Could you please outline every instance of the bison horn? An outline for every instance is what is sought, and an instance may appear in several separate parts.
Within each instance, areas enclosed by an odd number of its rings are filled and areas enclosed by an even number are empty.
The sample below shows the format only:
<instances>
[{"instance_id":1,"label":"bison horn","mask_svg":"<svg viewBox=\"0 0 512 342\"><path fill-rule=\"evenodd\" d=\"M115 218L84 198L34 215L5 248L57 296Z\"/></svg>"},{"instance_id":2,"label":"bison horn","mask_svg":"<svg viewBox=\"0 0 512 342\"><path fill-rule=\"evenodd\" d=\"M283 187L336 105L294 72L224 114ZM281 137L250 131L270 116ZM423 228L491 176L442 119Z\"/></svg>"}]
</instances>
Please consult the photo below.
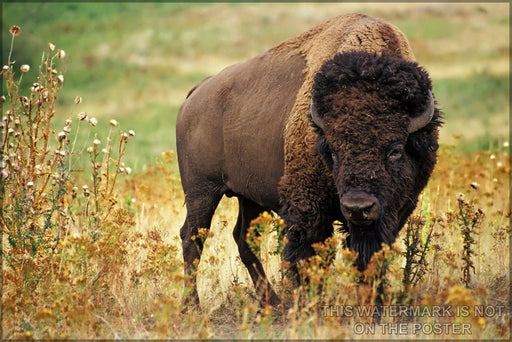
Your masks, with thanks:
<instances>
[{"instance_id":1,"label":"bison horn","mask_svg":"<svg viewBox=\"0 0 512 342\"><path fill-rule=\"evenodd\" d=\"M411 119L408 128L408 133L410 134L419 130L427 125L431 120L433 116L434 112L434 101L433 96L431 91L429 89L428 96L428 102L426 110L419 116Z\"/></svg>"},{"instance_id":2,"label":"bison horn","mask_svg":"<svg viewBox=\"0 0 512 342\"><path fill-rule=\"evenodd\" d=\"M323 130L324 130L324 123L322 119L320 118L315 105L313 101L311 101L310 108L312 120L315 124Z\"/></svg>"}]
</instances>

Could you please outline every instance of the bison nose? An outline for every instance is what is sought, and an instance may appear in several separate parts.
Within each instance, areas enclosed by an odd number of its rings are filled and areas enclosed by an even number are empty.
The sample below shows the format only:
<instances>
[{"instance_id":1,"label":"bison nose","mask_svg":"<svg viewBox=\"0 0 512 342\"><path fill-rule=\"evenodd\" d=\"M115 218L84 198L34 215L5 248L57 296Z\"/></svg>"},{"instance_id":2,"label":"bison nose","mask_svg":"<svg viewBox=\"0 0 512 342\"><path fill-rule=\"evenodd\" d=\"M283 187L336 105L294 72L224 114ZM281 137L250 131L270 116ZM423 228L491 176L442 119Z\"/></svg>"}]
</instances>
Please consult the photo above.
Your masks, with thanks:
<instances>
[{"instance_id":1,"label":"bison nose","mask_svg":"<svg viewBox=\"0 0 512 342\"><path fill-rule=\"evenodd\" d=\"M347 220L358 225L364 225L362 226L370 225L379 218L379 202L375 196L362 192L347 192L341 199L341 209L344 216Z\"/></svg>"}]
</instances>

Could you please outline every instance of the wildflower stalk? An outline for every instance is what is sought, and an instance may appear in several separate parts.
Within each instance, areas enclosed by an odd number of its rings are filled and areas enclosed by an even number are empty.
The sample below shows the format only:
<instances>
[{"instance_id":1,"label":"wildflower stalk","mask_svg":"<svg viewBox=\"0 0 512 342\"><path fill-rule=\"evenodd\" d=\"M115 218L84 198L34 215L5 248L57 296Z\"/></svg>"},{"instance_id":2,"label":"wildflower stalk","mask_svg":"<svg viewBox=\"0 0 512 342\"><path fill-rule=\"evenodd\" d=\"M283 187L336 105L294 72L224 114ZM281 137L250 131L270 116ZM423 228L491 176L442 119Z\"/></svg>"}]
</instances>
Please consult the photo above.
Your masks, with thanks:
<instances>
[{"instance_id":1,"label":"wildflower stalk","mask_svg":"<svg viewBox=\"0 0 512 342\"><path fill-rule=\"evenodd\" d=\"M11 60L12 54L14 43L14 39L16 35L11 33L11 40L9 52L8 59L8 65L11 65Z\"/></svg>"},{"instance_id":2,"label":"wildflower stalk","mask_svg":"<svg viewBox=\"0 0 512 342\"><path fill-rule=\"evenodd\" d=\"M0 293L4 293L3 284L4 286L3 271L4 260L3 237L6 225L4 217L5 185L5 179L7 174L5 170L4 158L5 152L8 147L8 138L9 120L5 120L0 123L2 127L1 131L4 138L0 147L0 157L2 158L0 161L1 172L0 177L0 264ZM12 66L11 59L14 43L14 38L22 31L16 26L12 26L10 30L11 36L11 43L9 51L7 69L4 68L2 73L8 73L4 75L7 84L11 83L12 77ZM0 298L0 340L3 340L3 298ZM11 111L14 111L15 107L13 99L15 92L11 84L12 89L8 87L8 93L11 105ZM0 104L0 110L3 114L3 100Z\"/></svg>"},{"instance_id":3,"label":"wildflower stalk","mask_svg":"<svg viewBox=\"0 0 512 342\"><path fill-rule=\"evenodd\" d=\"M106 153L103 158L104 165L106 161L107 168L106 166L105 171L105 188L108 193L108 196L110 196L110 192L108 191L109 187L110 175L110 169L108 166L110 161L111 149L111 141L112 125L110 126L107 138L107 142Z\"/></svg>"},{"instance_id":4,"label":"wildflower stalk","mask_svg":"<svg viewBox=\"0 0 512 342\"><path fill-rule=\"evenodd\" d=\"M116 162L116 166L114 175L112 178L112 184L109 191L108 192L108 196L111 196L113 190L115 186L116 180L121 169L120 168L121 164L121 160L124 155L126 148L127 142L127 138L128 140L126 133L122 133L124 134L121 134L121 138L119 139L118 152L118 157Z\"/></svg>"},{"instance_id":5,"label":"wildflower stalk","mask_svg":"<svg viewBox=\"0 0 512 342\"><path fill-rule=\"evenodd\" d=\"M52 173L50 172L49 171L41 187L37 197L34 199L38 201L43 194L47 186L49 181L52 177ZM57 162L58 156L58 152L60 152L63 146L63 142L61 141L58 146L57 150L55 151L57 152L55 156L51 162L49 170L50 169L52 172L55 168L55 166Z\"/></svg>"},{"instance_id":6,"label":"wildflower stalk","mask_svg":"<svg viewBox=\"0 0 512 342\"><path fill-rule=\"evenodd\" d=\"M100 204L98 200L99 194L99 184L101 180L101 177L99 173L99 169L97 161L98 153L97 147L100 143L98 139L94 139L92 151L91 156L92 176L93 182L93 193L95 200L95 213L94 217L99 212L99 208ZM95 218L96 224L97 222L97 218Z\"/></svg>"},{"instance_id":7,"label":"wildflower stalk","mask_svg":"<svg viewBox=\"0 0 512 342\"><path fill-rule=\"evenodd\" d=\"M422 234L426 221L424 218L419 217L409 218L408 224L406 227L406 234L404 238L404 242L406 249L403 253L406 261L403 271L403 283L407 286L416 286L419 281L426 272L427 267L426 260L426 254L430 247L431 238L433 230L433 227L431 227L424 242L422 239Z\"/></svg>"},{"instance_id":8,"label":"wildflower stalk","mask_svg":"<svg viewBox=\"0 0 512 342\"><path fill-rule=\"evenodd\" d=\"M483 211L480 209L475 210L473 204L464 199L464 195L459 193L456 197L458 202L459 210L459 230L462 236L463 240L462 263L463 261L462 270L462 281L467 288L471 282L471 270L475 271L473 259L475 253L474 246L476 243L474 235L478 235L477 229L481 223L484 215Z\"/></svg>"}]
</instances>

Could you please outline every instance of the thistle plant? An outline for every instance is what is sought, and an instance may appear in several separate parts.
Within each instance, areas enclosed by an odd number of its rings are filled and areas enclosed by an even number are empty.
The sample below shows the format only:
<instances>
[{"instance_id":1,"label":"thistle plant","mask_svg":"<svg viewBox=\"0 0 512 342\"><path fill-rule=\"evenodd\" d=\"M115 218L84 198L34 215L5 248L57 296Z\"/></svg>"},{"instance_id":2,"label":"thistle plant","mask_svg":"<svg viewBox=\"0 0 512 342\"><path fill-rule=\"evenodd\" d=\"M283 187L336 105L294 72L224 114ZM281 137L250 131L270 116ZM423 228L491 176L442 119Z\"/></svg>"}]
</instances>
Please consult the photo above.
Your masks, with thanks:
<instances>
[{"instance_id":1,"label":"thistle plant","mask_svg":"<svg viewBox=\"0 0 512 342\"><path fill-rule=\"evenodd\" d=\"M405 228L405 235L403 239L405 246L405 251L402 253L405 258L405 264L403 268L403 283L406 287L411 286L416 286L418 282L422 279L427 270L427 262L426 257L430 247L431 239L433 230L433 226L430 227L425 238L423 236L426 229L426 219L422 217L410 217Z\"/></svg>"},{"instance_id":2,"label":"thistle plant","mask_svg":"<svg viewBox=\"0 0 512 342\"><path fill-rule=\"evenodd\" d=\"M12 26L10 32L12 36L8 59L2 70L5 94L1 98L1 109L4 115L0 124L1 137L0 146L1 163L0 178L0 222L2 235L6 237L7 245L2 244L1 256L7 267L3 272L2 293L9 293L22 299L34 292L40 282L42 274L37 262L38 258L53 254L62 236L67 234L72 218L68 209L71 200L70 165L70 157L73 147L68 137L71 131L72 121L66 121L60 133L56 134L50 127L55 114L56 97L63 85L64 77L58 71L58 64L65 55L61 50L54 51L55 47L43 55L37 77L27 93L22 93L20 86L22 80L31 69L29 65L21 65L18 69L12 55L15 38L22 32L18 26ZM23 311L19 307L14 313Z\"/></svg>"},{"instance_id":3,"label":"thistle plant","mask_svg":"<svg viewBox=\"0 0 512 342\"><path fill-rule=\"evenodd\" d=\"M462 236L463 241L462 262L462 281L467 288L471 282L471 271L475 272L475 266L474 268L473 258L475 255L475 247L476 243L475 239L475 235L478 235L478 228L483 220L484 214L483 210L479 209L475 209L473 203L466 200L464 194L460 193L456 197L459 209L459 216L458 220L459 226L459 230Z\"/></svg>"},{"instance_id":4,"label":"thistle plant","mask_svg":"<svg viewBox=\"0 0 512 342\"><path fill-rule=\"evenodd\" d=\"M113 193L119 174L131 174L131 168L128 167L121 161L126 151L128 140L135 135L134 131L123 132L117 128L119 124L116 120L110 120L110 129L106 141L105 147L101 148L102 144L101 140L95 137L92 144L86 150L89 155L89 160L91 169L92 185L92 194L87 186L83 187L84 194L86 201L83 211L83 216L88 219L87 225L89 230L97 228L107 219L116 203L118 202ZM78 118L83 121L87 120L92 126L96 126L98 120L94 117L88 118L86 113L81 113ZM112 137L113 129L118 129L117 136ZM115 147L117 151L113 150Z\"/></svg>"},{"instance_id":5,"label":"thistle plant","mask_svg":"<svg viewBox=\"0 0 512 342\"><path fill-rule=\"evenodd\" d=\"M10 31L12 35L11 47L8 60L2 71L7 97L2 97L2 110L7 107L0 127L2 140L0 145L1 161L1 223L3 231L6 234L13 253L35 255L40 246L58 242L58 238L65 231L71 217L66 210L66 196L69 192L70 164L70 157L73 147L68 138L73 123L67 119L61 132L56 135L51 128L50 123L54 117L57 93L61 90L64 78L56 69L62 53L57 52L53 54L43 55L38 77L31 87L27 95L22 95L19 88L23 77L31 68L27 65L22 65L18 77L15 66L15 62L11 60L14 37L21 33L21 29L14 25ZM50 241L47 231L57 229L57 241Z\"/></svg>"},{"instance_id":6,"label":"thistle plant","mask_svg":"<svg viewBox=\"0 0 512 342\"><path fill-rule=\"evenodd\" d=\"M52 295L47 284L58 281L64 281L66 287L83 283L89 277L92 290L97 283L99 292L106 281L112 281L104 272L108 269L112 272L126 261L124 247L115 245L123 240L123 226L133 224L129 216L115 206L117 201L114 189L119 175L131 172L122 161L129 139L136 134L132 131L122 133L116 120L111 121L111 129L103 149L99 138L95 138L91 147L78 147L78 132L81 125L86 120L91 127L99 122L83 112L78 115L78 124L71 119L64 120L62 128L55 132L57 96L64 85L64 77L59 70L66 53L50 43L47 51L43 53L37 75L27 92L21 89L22 80L30 75L31 66L24 64L18 68L12 57L15 38L22 32L18 25L10 28L12 38L7 62L2 68L5 95L0 98L1 111L4 115L0 124L0 225L3 238L0 247L1 262L6 265L1 279L3 298L2 312L4 321L11 322L9 336L20 338L32 337L33 323L48 318L53 319L59 315L46 307L38 309L36 294L43 296ZM77 164L84 150L90 153L92 184L92 193L87 184L82 186L83 194L78 193L79 182L86 182L85 175L78 172ZM80 104L81 98L76 96L75 104ZM89 248L92 243L97 243L97 248ZM117 236L114 244L111 236ZM112 131L118 129L117 137Z\"/></svg>"}]
</instances>

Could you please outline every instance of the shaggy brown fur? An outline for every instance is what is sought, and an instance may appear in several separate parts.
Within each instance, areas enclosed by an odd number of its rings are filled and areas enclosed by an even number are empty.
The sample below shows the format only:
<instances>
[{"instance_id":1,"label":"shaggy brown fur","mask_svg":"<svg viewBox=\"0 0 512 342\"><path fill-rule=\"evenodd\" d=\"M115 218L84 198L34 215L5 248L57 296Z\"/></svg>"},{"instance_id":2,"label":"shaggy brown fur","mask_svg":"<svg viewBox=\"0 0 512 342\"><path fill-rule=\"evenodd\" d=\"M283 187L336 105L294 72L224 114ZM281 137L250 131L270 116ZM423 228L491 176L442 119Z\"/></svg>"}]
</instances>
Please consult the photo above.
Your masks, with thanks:
<instances>
[{"instance_id":1,"label":"shaggy brown fur","mask_svg":"<svg viewBox=\"0 0 512 342\"><path fill-rule=\"evenodd\" d=\"M428 95L431 90L431 82L426 72L415 63L384 54L380 55L360 51L337 54L316 73L312 94L314 103L326 129L315 128L318 135L317 149L322 156L328 170L314 176L316 180L322 178L334 180L334 186L326 182L324 188L319 181L310 189L305 190L302 183L299 193L306 194L314 205L303 212L297 211L292 203L283 207L281 213L287 222L295 223L288 232L290 242L285 249L285 256L292 264L313 254L311 244L332 234L332 220L340 217L349 233L349 246L359 253L358 263L359 269L364 269L372 255L381 248L381 243L393 243L399 230L414 208L419 194L425 185L435 163L437 146L437 128L440 124L440 113L436 109L432 121L420 131L409 135L407 130L410 119L423 113L428 106ZM380 217L371 228L358 226L346 220L339 212L338 200L351 191L375 195L379 202ZM386 158L388 154L400 152L407 155L391 161ZM396 146L404 146L406 154L396 150Z\"/></svg>"},{"instance_id":2,"label":"shaggy brown fur","mask_svg":"<svg viewBox=\"0 0 512 342\"><path fill-rule=\"evenodd\" d=\"M404 35L395 26L358 13L334 18L247 61L229 67L202 82L190 91L180 110L176 124L178 158L183 188L186 194L187 218L180 232L186 270L191 276L194 260L200 258L202 247L200 239L193 239L199 228L209 228L214 211L223 195L238 196L240 209L234 233L242 260L248 269L259 294L263 295L266 291L264 271L258 259L247 246L246 232L251 220L264 210L279 211L288 226L285 256L292 264L313 254L311 243L322 241L333 233L332 222L340 219L351 233L350 246L360 252L359 266L363 269L372 253L380 247L380 242L391 242L416 203L418 191L425 185L435 162L435 155L439 112L436 110L433 122L417 132L408 135L409 120L425 108L431 84L425 73L414 62L414 56ZM380 218L370 227L361 227L357 220L348 222L342 214L349 203L360 201L363 197L372 199L372 218ZM313 88L321 117L325 124L325 131L311 123L310 110ZM277 295L270 289L270 302L277 302ZM397 200L395 188L403 191ZM388 67L396 71L389 75ZM197 292L191 295L197 302Z\"/></svg>"},{"instance_id":3,"label":"shaggy brown fur","mask_svg":"<svg viewBox=\"0 0 512 342\"><path fill-rule=\"evenodd\" d=\"M352 14L333 18L295 38L287 40L268 52L285 50L289 53L299 53L306 56L307 64L305 79L299 92L285 129L285 169L280 184L280 192L284 207L280 213L284 216L294 216L293 226L310 227L307 239L292 229L289 233L292 240L305 240L302 254L294 256L296 260L307 257L313 254L310 243L321 241L332 235L332 215L319 215L321 211L332 212L338 207L339 198L335 196L325 196L325 189L335 189L332 176L326 174L319 159L316 143L317 136L310 122L309 116L311 99L311 92L315 76L323 64L337 53L353 51L363 51L380 54L385 53L405 60L414 61L414 56L406 38L398 28L384 21L359 14ZM296 191L296 189L309 189L306 191Z\"/></svg>"}]
</instances>

